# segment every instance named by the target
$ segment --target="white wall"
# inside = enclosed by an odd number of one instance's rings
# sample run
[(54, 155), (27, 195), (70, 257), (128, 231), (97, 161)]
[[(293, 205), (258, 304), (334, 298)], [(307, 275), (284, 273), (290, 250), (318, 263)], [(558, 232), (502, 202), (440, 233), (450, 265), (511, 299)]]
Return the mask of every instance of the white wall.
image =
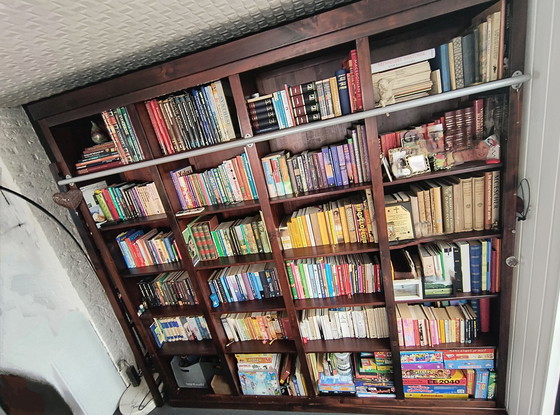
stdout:
[[(4, 192), (0, 197), (0, 372), (20, 374), (50, 383), (58, 390), (77, 414), (81, 413), (107, 415), (114, 412), (125, 386), (113, 362), (124, 358), (133, 363), (131, 352), (97, 278), (70, 237), (45, 215), (16, 197)], [(76, 233), (67, 211), (52, 202), (52, 194), (58, 190), (48, 168), (48, 160), (22, 108), (0, 109), (0, 184), (19, 192), (38, 202)]]
[(520, 163), (520, 177), (528, 178), (531, 189), (531, 205), (528, 219), (519, 226), (519, 256), (521, 261), (514, 278), (515, 291), (511, 346), (512, 357), (509, 361), (509, 389), (507, 401), (511, 415), (544, 414), (548, 415), (553, 413), (560, 372), (560, 311), (558, 304), (560, 289), (560, 103), (560, 6), (556, 0), (534, 0), (529, 4), (527, 49), (525, 71), (532, 74), (533, 79), (525, 88), (522, 152)]

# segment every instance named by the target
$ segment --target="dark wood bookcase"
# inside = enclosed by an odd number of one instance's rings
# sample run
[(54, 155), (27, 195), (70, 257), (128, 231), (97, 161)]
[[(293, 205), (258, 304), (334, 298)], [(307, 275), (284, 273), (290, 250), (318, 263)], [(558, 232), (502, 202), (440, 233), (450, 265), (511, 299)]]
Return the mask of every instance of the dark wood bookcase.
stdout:
[[(504, 260), (513, 254), (515, 231), (515, 200), (523, 86), (489, 86), (509, 96), (507, 135), (502, 143), (501, 164), (474, 163), (391, 182), (383, 182), (378, 134), (426, 121), (432, 113), (460, 107), (461, 97), (443, 93), (440, 102), (416, 105), (396, 113), (388, 106), (385, 113), (367, 114), (375, 107), (369, 64), (439, 45), (467, 30), (473, 17), (496, 2), (480, 0), (404, 0), (386, 1), (364, 0), (157, 65), (26, 105), (26, 110), (53, 161), (58, 181), (66, 180), (65, 188), (76, 188), (100, 179), (75, 175), (74, 165), (84, 148), (90, 145), (90, 120), (101, 122), (100, 112), (125, 105), (147, 161), (126, 172), (109, 170), (102, 173), (107, 182), (152, 181), (156, 186), (166, 213), (97, 228), (84, 201), (77, 210), (86, 231), (82, 233), (98, 275), (134, 353), (135, 358), (158, 405), (165, 401), (175, 406), (196, 406), (236, 408), (258, 405), (261, 409), (400, 414), (504, 413), (511, 301), (511, 270)], [(409, 349), (398, 346), (396, 308), (391, 277), (390, 250), (426, 242), (468, 240), (492, 237), (502, 238), (501, 292), (493, 294), (461, 294), (453, 298), (492, 298), (492, 332), (470, 344), (446, 344), (436, 349), (491, 347), (496, 349), (497, 389), (495, 400), (460, 400), (404, 399), (399, 351)], [(169, 171), (191, 164), (198, 172), (214, 166), (246, 150), (259, 196), (257, 201), (208, 207), (205, 213), (216, 213), (221, 219), (254, 215), (262, 210), (271, 243), (272, 253), (203, 261), (193, 266), (181, 233), (187, 219), (175, 217), (180, 205)], [(501, 218), (500, 230), (444, 235), (399, 243), (389, 243), (384, 206), (384, 193), (416, 181), (494, 169), (502, 171)], [(168, 160), (162, 153), (143, 101), (219, 79), (227, 81), (231, 88), (236, 112), (231, 115), (241, 131), (235, 141), (185, 153), (184, 160)], [(314, 123), (310, 129), (298, 127), (254, 135), (244, 97), (257, 92), (265, 95), (281, 89), (284, 84), (298, 84), (332, 76), (351, 49), (357, 49), (365, 112)], [(353, 121), (366, 125), (372, 182), (270, 199), (260, 158), (274, 151), (285, 149), (295, 153), (340, 141)], [(282, 217), (300, 207), (342, 197), (348, 192), (372, 189), (379, 237), (377, 244), (348, 244), (282, 250), (277, 231)], [(360, 252), (379, 254), (383, 278), (384, 293), (317, 299), (293, 300), (284, 260), (348, 254)], [(392, 351), (397, 398), (389, 399), (315, 395), (305, 353), (358, 351)], [(298, 314), (301, 310), (345, 306), (386, 306), (391, 336), (386, 339), (350, 339), (304, 342), (299, 333)], [(310, 397), (258, 397), (241, 395), (234, 354), (264, 352), (297, 354)], [(273, 261), (278, 273), (282, 297), (227, 304), (212, 308), (207, 280), (214, 270), (236, 264), (252, 264)], [(127, 269), (114, 242), (115, 236), (127, 228), (169, 228), (175, 235), (183, 260), (177, 263)], [(225, 313), (265, 311), (278, 310), (287, 312), (294, 338), (266, 344), (257, 341), (229, 343), (219, 318)], [(137, 311), (142, 298), (136, 283), (142, 278), (177, 269), (189, 272), (199, 305), (151, 308), (139, 317)], [(217, 355), (226, 371), (232, 395), (215, 395), (212, 390), (179, 388), (169, 365), (173, 356), (186, 354)], [(204, 315), (214, 340), (166, 343), (158, 349), (149, 328), (152, 318), (180, 315)], [(502, 10), (507, 11), (509, 74), (523, 70), (527, 4), (525, 0), (501, 0)], [(163, 394), (159, 393), (155, 373), (163, 379)]]

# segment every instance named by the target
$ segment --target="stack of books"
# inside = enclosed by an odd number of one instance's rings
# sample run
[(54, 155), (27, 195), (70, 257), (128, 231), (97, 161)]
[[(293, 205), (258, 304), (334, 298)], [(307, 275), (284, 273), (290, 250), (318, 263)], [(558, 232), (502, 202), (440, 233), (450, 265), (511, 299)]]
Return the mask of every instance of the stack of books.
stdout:
[(193, 173), (191, 166), (171, 171), (170, 174), (176, 190), (182, 209), (189, 209), (220, 204), (228, 204), (258, 199), (256, 187), (246, 152), (236, 157), (225, 161), (217, 167), (200, 173)]
[(327, 298), (344, 295), (348, 296), (363, 293), (382, 292), (380, 263), (375, 255), (373, 261), (367, 254), (357, 254), (332, 257), (300, 259), (286, 261), (286, 267), (293, 299), (318, 298)]
[(385, 307), (378, 307), (376, 308), (359, 306), (361, 307), (326, 309), (307, 309), (302, 311), (301, 317), (299, 325), (302, 338), (309, 340), (329, 340), (347, 338), (387, 338), (389, 335), (387, 316)]
[(391, 352), (378, 352), (370, 352), (354, 353), (354, 383), (356, 390), (356, 396), (361, 398), (366, 397), (375, 397), (392, 398), (396, 397), (393, 376), (392, 357)]
[(466, 399), (470, 397), (478, 399), (493, 399), (496, 385), (496, 378), (494, 370), (494, 349), (486, 348), (484, 349), (468, 349), (439, 351), (435, 350), (401, 352), (401, 362), (404, 392), (406, 398), (451, 399)]
[(147, 278), (137, 283), (140, 290), (144, 308), (175, 305), (193, 305), (198, 303), (189, 277), (186, 271), (180, 271), (176, 272), (164, 273), (159, 274), (154, 278)]
[(85, 174), (117, 167), (122, 165), (121, 156), (117, 150), (116, 144), (112, 141), (85, 148), (83, 151), (82, 156), (75, 164), (77, 175)]
[(370, 243), (377, 242), (377, 236), (371, 192), (368, 188), (363, 194), (335, 201), (331, 201), (322, 205), (303, 208), (293, 212), (291, 216), (284, 218), (280, 225), (279, 230), (283, 250), (295, 248), (348, 243)]
[(177, 317), (168, 317), (154, 318), (150, 329), (159, 348), (166, 342), (211, 340), (211, 336), (204, 316), (179, 316)]
[(480, 348), (476, 349), (470, 349), (448, 350), (443, 351), (444, 365), (446, 371), (462, 370), (467, 379), (467, 394), (471, 397), (478, 399), (494, 399), (496, 386), (496, 373), (494, 370), (494, 360), (495, 356), (494, 349), (490, 348)]
[(247, 341), (255, 340), (264, 341), (272, 341), (291, 338), (291, 330), (288, 318), (286, 312), (270, 311), (272, 312), (259, 312), (235, 314), (225, 314), (220, 317), (224, 330), (230, 342)]
[(279, 383), (280, 373), (281, 355), (276, 353), (266, 354), (236, 354), (238, 374), (242, 390), (244, 395), (257, 395), (276, 396), (281, 395), (280, 381)]
[(323, 147), (319, 150), (307, 151), (293, 156), (287, 151), (279, 151), (268, 155), (261, 159), (270, 197), (282, 196), (346, 185), (363, 183), (371, 181), (369, 163), (368, 146), (364, 128), (361, 124), (349, 129), (347, 141), (341, 143)]
[(229, 108), (229, 100), (230, 94), (227, 84), (218, 80), (210, 84), (190, 89), (181, 93), (161, 98), (152, 99), (145, 102), (146, 107), (159, 144), (164, 155), (172, 154), (183, 151), (198, 148), (231, 140), (236, 138), (235, 126), (232, 121)]
[(478, 337), (481, 330), (479, 315), (471, 305), (476, 302), (475, 307), (480, 310), (478, 300), (470, 300), (469, 303), (439, 307), (433, 307), (422, 305), (397, 303), (397, 317), (399, 344), (406, 347), (435, 346), (440, 344), (453, 343), (470, 344)]
[(106, 128), (109, 132), (111, 138), (119, 154), (122, 164), (127, 164), (144, 160), (145, 156), (141, 147), (127, 111), (125, 107), (118, 107), (118, 108), (105, 111), (101, 113)]
[(229, 303), (282, 296), (277, 274), (273, 263), (259, 263), (261, 264), (243, 265), (226, 268), (214, 271), (208, 280), (209, 287), (212, 293), (217, 295), (221, 303)]
[(128, 268), (134, 268), (181, 261), (181, 257), (172, 231), (165, 232), (153, 229), (146, 233), (142, 230), (133, 229), (121, 233), (116, 237), (116, 241), (123, 255), (123, 257)]
[[(372, 76), (374, 91), (374, 99), (377, 107), (381, 107), (392, 104), (428, 96), (433, 84), (431, 77), (431, 69), (427, 59), (419, 62), (402, 66), (394, 66), (382, 61), (378, 66), (372, 65)], [(386, 70), (382, 70), (387, 66), (391, 66), (395, 69)], [(433, 49), (425, 51), (428, 56)]]

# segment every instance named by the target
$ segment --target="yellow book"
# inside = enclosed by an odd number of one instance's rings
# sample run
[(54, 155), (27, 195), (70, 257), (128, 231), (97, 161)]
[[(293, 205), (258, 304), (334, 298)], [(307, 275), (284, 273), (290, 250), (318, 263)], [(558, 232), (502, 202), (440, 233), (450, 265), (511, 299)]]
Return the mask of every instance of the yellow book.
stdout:
[(330, 210), (332, 211), (335, 240), (336, 240), (338, 244), (343, 243), (344, 243), (344, 236), (340, 214), (340, 212), (336, 203), (337, 202), (330, 202)]
[(322, 210), (317, 213), (319, 225), (322, 243), (323, 245), (327, 245), (332, 243), (329, 237), (329, 233), (327, 224), (327, 220), (326, 213)]
[(347, 201), (344, 207), (346, 216), (346, 221), (348, 226), (348, 230), (351, 243), (356, 243), (358, 240), (356, 225), (355, 218), (355, 213), (353, 208), (353, 204), (349, 201)]
[(350, 243), (351, 241), (349, 231), (349, 227), (347, 221), (346, 209), (342, 201), (337, 201), (337, 209), (339, 212), (339, 216), (342, 227), (343, 236), (344, 240), (344, 243)]
[(297, 212), (293, 212), (291, 218), (288, 222), (288, 226), (293, 245), (297, 248), (299, 248), (303, 246), (303, 245), (297, 224), (296, 215), (297, 217)]
[(306, 225), (304, 225), (303, 221), (304, 221), (302, 208), (297, 212), (296, 221), (300, 237), (302, 242), (302, 246), (306, 247), (311, 246), (311, 241), (310, 241), (308, 233), (306, 231)]
[(337, 237), (335, 231), (335, 227), (333, 217), (333, 212), (329, 207), (327, 203), (325, 212), (327, 217), (327, 222), (329, 233), (329, 237), (331, 241), (331, 244), (335, 244), (339, 242), (337, 242)]

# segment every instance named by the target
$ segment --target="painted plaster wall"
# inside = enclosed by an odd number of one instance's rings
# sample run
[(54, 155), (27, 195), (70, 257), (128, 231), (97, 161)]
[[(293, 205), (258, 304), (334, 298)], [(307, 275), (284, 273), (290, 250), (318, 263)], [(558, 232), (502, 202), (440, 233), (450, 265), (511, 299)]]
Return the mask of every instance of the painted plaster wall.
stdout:
[[(78, 413), (99, 414), (113, 413), (125, 385), (114, 364), (122, 358), (132, 362), (133, 358), (125, 338), (98, 280), (72, 239), (43, 213), (12, 195), (5, 193), (0, 196), (0, 371), (22, 374), (53, 384)], [(77, 235), (76, 231), (67, 211), (52, 202), (52, 194), (58, 191), (48, 168), (48, 159), (22, 108), (2, 108), (0, 112), (0, 168), (2, 185), (20, 192), (40, 204), (52, 213)]]

